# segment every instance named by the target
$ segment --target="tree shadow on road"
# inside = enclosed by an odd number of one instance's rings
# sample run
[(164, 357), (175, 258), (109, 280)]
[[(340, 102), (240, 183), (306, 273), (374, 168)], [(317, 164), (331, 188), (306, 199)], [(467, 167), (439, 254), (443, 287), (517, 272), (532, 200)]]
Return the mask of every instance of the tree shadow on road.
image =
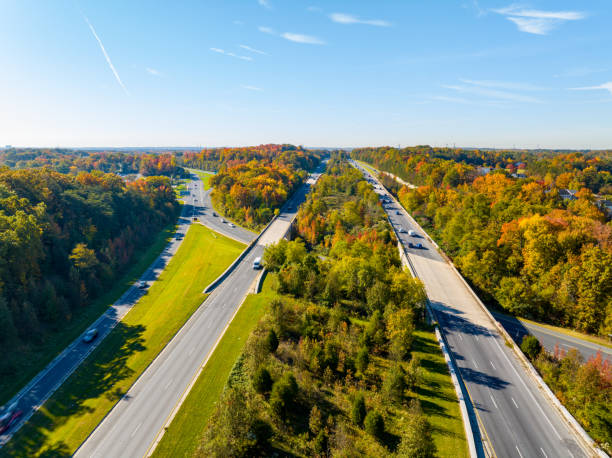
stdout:
[[(103, 398), (114, 403), (124, 395), (124, 391), (117, 387), (118, 383), (133, 375), (133, 370), (127, 366), (127, 361), (130, 356), (145, 349), (142, 335), (145, 329), (142, 325), (127, 325), (120, 322), (109, 335), (43, 406), (0, 451), (0, 457), (9, 456), (33, 456), (38, 455), (49, 457), (71, 456), (74, 451), (73, 444), (67, 444), (54, 438), (54, 432), (74, 416), (85, 415), (95, 410), (87, 404), (94, 400)], [(83, 440), (87, 434), (92, 431), (86, 431)]]

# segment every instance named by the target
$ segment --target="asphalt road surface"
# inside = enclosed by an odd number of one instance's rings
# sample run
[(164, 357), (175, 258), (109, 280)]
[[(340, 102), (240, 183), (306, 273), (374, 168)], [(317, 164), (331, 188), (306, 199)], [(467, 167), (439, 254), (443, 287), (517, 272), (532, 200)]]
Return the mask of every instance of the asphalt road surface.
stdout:
[(196, 174), (192, 172), (191, 176), (192, 180), (187, 186), (187, 193), (182, 197), (187, 207), (187, 213), (193, 218), (210, 228), (226, 236), (247, 244), (254, 240), (257, 234), (241, 227), (235, 225), (231, 227), (230, 222), (225, 220), (222, 216), (214, 216), (214, 214), (218, 214), (213, 208), (210, 196), (212, 189), (204, 190), (202, 183)]
[[(142, 290), (136, 286), (132, 286), (101, 316), (87, 329), (97, 328), (98, 332), (97, 338), (92, 343), (84, 343), (81, 335), (53, 360), (27, 385), (13, 398), (6, 405), (17, 402), (17, 409), (22, 411), (23, 415), (15, 425), (0, 436), (0, 446), (6, 443), (10, 438), (53, 393), (74, 371), (84, 360), (123, 318), (146, 292), (146, 288)], [(147, 288), (154, 282), (177, 251), (192, 220), (190, 216), (194, 210), (191, 205), (185, 205), (179, 218), (176, 235), (160, 255), (139, 279), (147, 283)], [(203, 187), (201, 181), (194, 175), (196, 181), (189, 186)]]
[(520, 345), (524, 336), (530, 334), (536, 337), (547, 351), (554, 353), (556, 347), (566, 352), (573, 348), (577, 350), (581, 354), (585, 361), (595, 356), (600, 351), (603, 359), (608, 360), (612, 362), (612, 349), (608, 347), (565, 334), (534, 323), (523, 321), (517, 318), (497, 313), (493, 313), (495, 317), (518, 344)]
[[(511, 349), (507, 347), (493, 324), (457, 275), (438, 252), (427, 236), (415, 226), (407, 213), (380, 184), (365, 169), (355, 164), (377, 187), (377, 193), (390, 199), (392, 204), (384, 206), (391, 223), (399, 232), (400, 228), (407, 232), (400, 234), (400, 241), (406, 248), (411, 262), (424, 285), (431, 303), (437, 313), (441, 329), (457, 362), (460, 374), (466, 386), (475, 409), (484, 427), (483, 440), (489, 443), (497, 457), (579, 457), (588, 455), (574, 433), (540, 390), (535, 381), (528, 375)], [(421, 243), (424, 247), (419, 249), (408, 248), (409, 243)], [(416, 236), (408, 236), (409, 229), (415, 231)]]
[(285, 205), (278, 218), (270, 225), (244, 259), (236, 268), (210, 295), (118, 403), (74, 454), (79, 457), (141, 457), (146, 454), (182, 395), (224, 331), (226, 326), (253, 285), (260, 271), (253, 269), (253, 262), (256, 257), (262, 256), (265, 245), (277, 241), (284, 236), (300, 204), (304, 201), (311, 184), (320, 176), (316, 174), (295, 193)]

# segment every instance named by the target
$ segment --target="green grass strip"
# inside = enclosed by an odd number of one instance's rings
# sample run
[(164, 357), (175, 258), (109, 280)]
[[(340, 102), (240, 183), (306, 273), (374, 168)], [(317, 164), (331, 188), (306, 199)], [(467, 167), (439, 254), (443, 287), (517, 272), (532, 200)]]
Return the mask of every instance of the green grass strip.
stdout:
[(130, 268), (114, 282), (109, 290), (77, 314), (74, 314), (72, 320), (62, 325), (61, 332), (55, 332), (46, 336), (42, 344), (24, 346), (13, 353), (16, 369), (16, 374), (9, 376), (1, 376), (0, 381), (0, 406), (12, 397), (75, 339), (129, 288), (156, 259), (170, 241), (176, 228), (173, 222), (154, 237), (149, 246), (143, 249), (140, 254), (135, 254), (134, 262)]
[(468, 457), (469, 455), (462, 418), (457, 397), (454, 389), (446, 363), (434, 333), (424, 329), (419, 329), (414, 333), (413, 354), (421, 358), (421, 366), (423, 370), (423, 381), (417, 389), (417, 394), (424, 412), (432, 426), (432, 436), (437, 448), (437, 456), (446, 457)]
[(208, 190), (210, 188), (209, 179), (215, 174), (212, 172), (203, 171), (199, 170), (193, 169), (191, 170), (193, 171), (198, 175), (202, 182), (204, 187), (204, 190)]
[(202, 290), (228, 267), (244, 248), (243, 244), (217, 234), (201, 225), (192, 225), (177, 253), (148, 292), (61, 387), (0, 452), (0, 456), (60, 456), (72, 454), (124, 394), (204, 300)]
[(185, 457), (194, 455), (204, 431), (207, 423), (222, 392), (234, 363), (242, 352), (245, 342), (259, 320), (263, 315), (275, 293), (271, 290), (270, 283), (266, 278), (261, 293), (248, 295), (197, 380), (187, 398), (179, 410), (155, 451), (154, 457)]

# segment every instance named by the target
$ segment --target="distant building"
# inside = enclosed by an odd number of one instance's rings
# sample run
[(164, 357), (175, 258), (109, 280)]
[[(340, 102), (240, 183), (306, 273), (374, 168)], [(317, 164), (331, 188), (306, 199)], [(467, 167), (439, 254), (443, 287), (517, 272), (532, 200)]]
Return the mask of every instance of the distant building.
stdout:
[(512, 173), (511, 176), (515, 178), (527, 178), (527, 176), (525, 174), (521, 173)]
[(559, 189), (559, 195), (562, 199), (567, 200), (576, 200), (577, 198), (575, 194), (578, 192), (576, 190), (564, 189)]
[(491, 171), (491, 167), (486, 167), (478, 166), (476, 170), (479, 175), (486, 175), (490, 173)]
[(612, 217), (612, 201), (604, 199), (600, 199), (596, 201), (597, 206), (604, 212), (607, 217)]

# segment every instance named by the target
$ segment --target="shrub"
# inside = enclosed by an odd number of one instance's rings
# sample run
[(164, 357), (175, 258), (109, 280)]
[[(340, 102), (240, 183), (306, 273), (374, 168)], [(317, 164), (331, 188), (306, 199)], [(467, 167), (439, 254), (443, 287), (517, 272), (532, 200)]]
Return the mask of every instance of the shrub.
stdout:
[(356, 355), (355, 364), (356, 369), (361, 373), (365, 373), (368, 367), (369, 363), (369, 352), (366, 347), (362, 347)]
[(399, 402), (403, 399), (404, 391), (406, 387), (405, 372), (403, 368), (400, 364), (396, 364), (385, 376), (383, 383), (383, 391), (389, 400)]
[(274, 414), (284, 419), (290, 409), (295, 403), (295, 399), (298, 393), (298, 386), (294, 376), (292, 373), (287, 373), (276, 382), (273, 384), (270, 399), (270, 406)]
[(536, 337), (530, 335), (526, 335), (528, 336), (523, 337), (520, 348), (532, 361), (541, 353), (542, 347), (539, 341)]
[(265, 339), (266, 344), (267, 348), (270, 353), (274, 353), (278, 347), (279, 343), (279, 340), (276, 334), (273, 329), (270, 329)]
[(351, 418), (356, 425), (361, 426), (366, 416), (366, 408), (364, 396), (360, 392), (355, 398), (352, 405)]
[(272, 379), (269, 372), (266, 368), (262, 366), (257, 369), (254, 374), (252, 379), (252, 383), (253, 387), (256, 392), (261, 394), (266, 393), (270, 391), (272, 387)]
[(364, 422), (365, 429), (367, 433), (378, 439), (381, 439), (384, 433), (385, 426), (383, 417), (379, 412), (375, 411), (370, 411), (366, 416)]

